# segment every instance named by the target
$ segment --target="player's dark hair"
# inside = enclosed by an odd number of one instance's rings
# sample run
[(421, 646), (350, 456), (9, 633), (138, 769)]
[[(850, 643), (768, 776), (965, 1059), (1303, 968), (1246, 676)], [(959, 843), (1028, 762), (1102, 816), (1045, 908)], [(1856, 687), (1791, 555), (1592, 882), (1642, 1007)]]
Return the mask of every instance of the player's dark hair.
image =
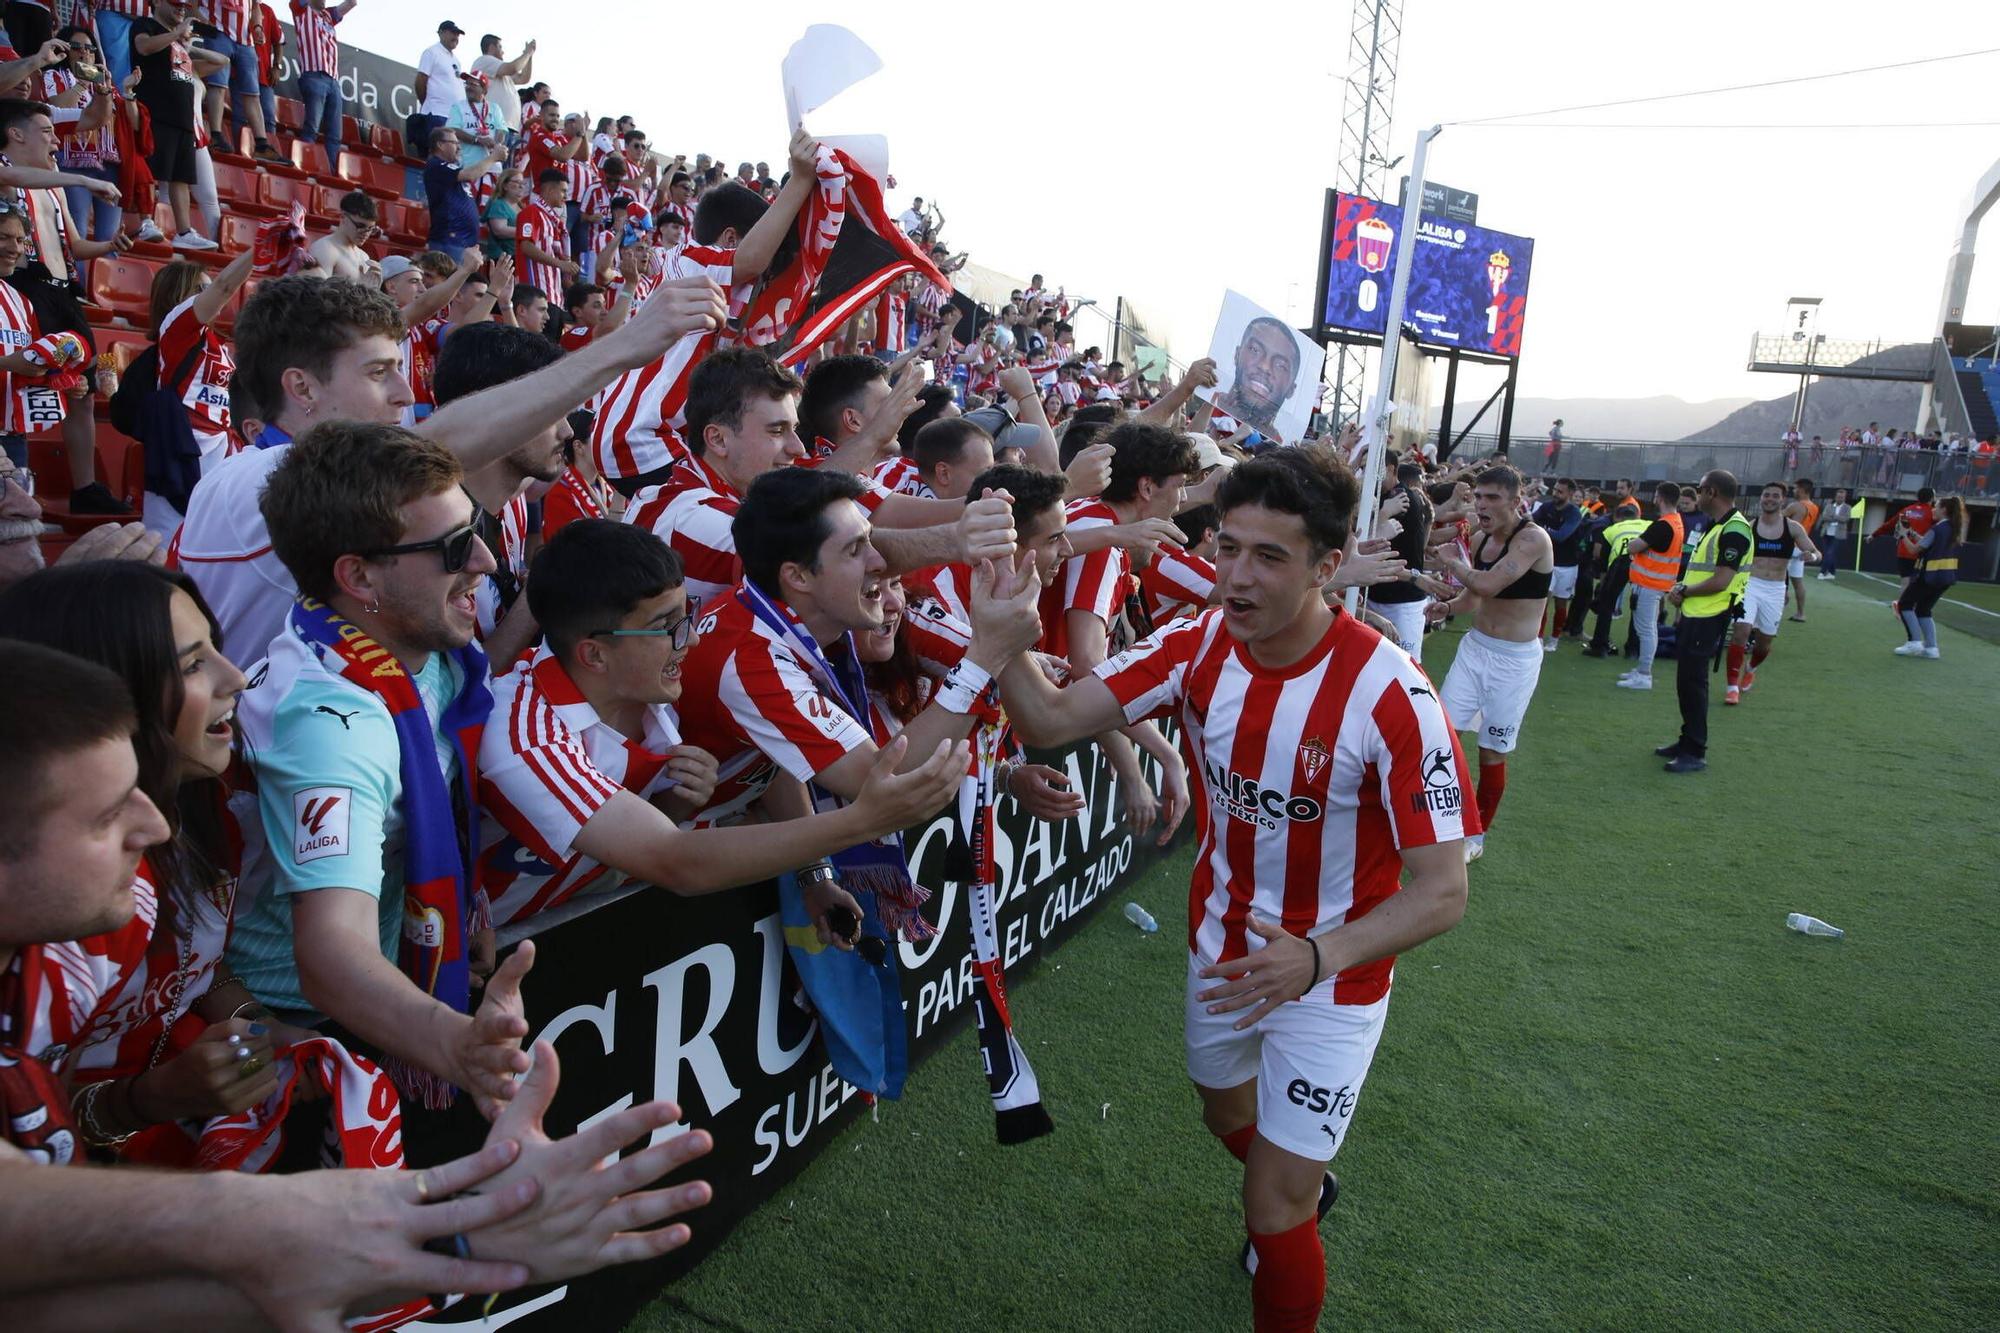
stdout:
[(488, 321), (454, 329), (439, 354), (432, 385), (435, 402), (440, 407), (482, 391), (534, 374), (560, 358), (562, 351), (545, 337), (526, 329)]
[(1013, 512), (1017, 533), (1031, 526), (1047, 511), (1061, 504), (1066, 491), (1067, 479), (1059, 474), (1044, 472), (1014, 464), (997, 464), (976, 476), (968, 493), (968, 498), (976, 498), (988, 490), (1006, 490), (1013, 498)]
[(940, 464), (956, 464), (960, 462), (967, 448), (975, 438), (983, 438), (991, 442), (992, 436), (977, 423), (966, 417), (960, 416), (933, 421), (918, 432), (911, 456), (923, 475), (932, 477)]
[(18, 99), (0, 99), (0, 142), (4, 142), (8, 132), (30, 120), (37, 115), (52, 118), (52, 109), (45, 103)]
[(696, 206), (693, 223), (693, 237), (698, 245), (713, 246), (727, 229), (734, 228), (740, 242), (764, 215), (769, 206), (760, 195), (744, 186), (732, 182), (706, 192)]
[(1663, 505), (1672, 505), (1677, 504), (1681, 494), (1681, 489), (1677, 484), (1670, 482), (1660, 482), (1656, 487), (1656, 500)]
[(799, 404), (801, 438), (836, 440), (839, 416), (846, 409), (857, 406), (862, 393), (870, 384), (887, 378), (887, 366), (875, 357), (857, 354), (830, 357), (813, 368), (806, 377)]
[(923, 427), (940, 418), (955, 401), (951, 388), (945, 385), (929, 384), (918, 391), (918, 408), (898, 428), (899, 447), (907, 454), (913, 450), (916, 436)]
[(1245, 504), (1297, 515), (1304, 521), (1310, 545), (1309, 559), (1316, 562), (1331, 550), (1345, 548), (1360, 493), (1359, 483), (1349, 468), (1327, 450), (1302, 445), (1276, 448), (1237, 466), (1224, 478), (1218, 490), (1216, 504), (1222, 516)]
[(752, 397), (781, 398), (801, 392), (803, 386), (797, 376), (761, 349), (746, 347), (721, 348), (699, 362), (690, 376), (685, 408), (686, 443), (695, 456), (703, 457), (706, 449), (705, 430), (710, 423), (732, 430), (739, 428), (749, 401)]
[(1509, 493), (1518, 494), (1522, 485), (1521, 474), (1510, 466), (1503, 464), (1494, 464), (1480, 471), (1474, 479), (1474, 486), (1495, 486)]
[(586, 303), (592, 295), (606, 294), (606, 289), (594, 283), (579, 282), (569, 285), (565, 290), (563, 301), (565, 312), (573, 316), (577, 308)]
[(129, 687), (108, 668), (41, 645), (0, 639), (0, 695), (8, 704), (0, 713), (0, 754), (6, 755), (12, 794), (0, 806), (0, 856), (10, 861), (24, 861), (36, 845), (37, 833), (48, 811), (50, 786), (43, 771), (50, 763), (105, 741), (133, 736), (137, 718)]
[(1935, 500), (1935, 490), (1931, 487), (1921, 487), (1917, 492), (1916, 496), (1918, 503), (1929, 504)]
[(543, 170), (536, 176), (536, 187), (538, 191), (543, 186), (558, 182), (567, 183), (568, 177), (562, 169), (551, 167)]
[(1106, 501), (1125, 501), (1135, 497), (1141, 478), (1159, 482), (1173, 475), (1192, 476), (1201, 469), (1192, 440), (1188, 436), (1164, 426), (1135, 421), (1115, 426), (1106, 438), (1112, 446), (1111, 479), (1101, 494)]
[(1407, 486), (1421, 481), (1424, 474), (1422, 466), (1415, 462), (1402, 462), (1397, 465), (1395, 471), (1395, 479), (1398, 484)]
[(754, 480), (731, 525), (746, 577), (774, 596), (780, 587), (780, 572), (786, 563), (798, 564), (810, 572), (818, 572), (820, 550), (833, 529), (827, 510), (838, 501), (857, 501), (866, 493), (862, 481), (852, 474), (829, 468), (782, 467)]
[(567, 523), (532, 559), (526, 593), (530, 609), (557, 656), (567, 658), (580, 641), (592, 633), (613, 627), (639, 604), (682, 585), (685, 573), (680, 556), (650, 529), (613, 520), (586, 518)]
[(1795, 489), (1801, 492), (1805, 498), (1810, 499), (1814, 496), (1815, 492), (1814, 484), (1810, 479), (1800, 478), (1794, 484)]

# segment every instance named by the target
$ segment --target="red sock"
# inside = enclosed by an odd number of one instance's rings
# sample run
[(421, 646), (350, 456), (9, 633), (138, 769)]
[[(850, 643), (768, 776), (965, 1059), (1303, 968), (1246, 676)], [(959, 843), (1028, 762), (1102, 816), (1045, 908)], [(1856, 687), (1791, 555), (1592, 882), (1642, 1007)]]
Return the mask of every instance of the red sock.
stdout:
[(1770, 641), (1760, 635), (1752, 649), (1750, 660), (1750, 666), (1753, 670), (1762, 664), (1769, 654), (1770, 650)]
[(1563, 635), (1567, 619), (1568, 603), (1555, 603), (1553, 610), (1553, 627), (1549, 637), (1559, 638)]
[(1491, 827), (1506, 786), (1506, 766), (1504, 761), (1489, 763), (1482, 763), (1479, 768), (1477, 786), (1477, 802), (1483, 832)]
[(1256, 1132), (1255, 1121), (1225, 1135), (1217, 1136), (1222, 1145), (1240, 1162), (1247, 1162), (1247, 1154)]
[(1738, 684), (1740, 673), (1744, 663), (1745, 650), (1742, 645), (1731, 643), (1728, 648), (1727, 660), (1728, 664), (1727, 682), (1732, 687)]
[(1256, 1333), (1309, 1333), (1316, 1328), (1324, 1302), (1326, 1279), (1324, 1251), (1318, 1228), (1316, 1217), (1286, 1231), (1272, 1234), (1249, 1233), (1258, 1259), (1258, 1269), (1252, 1280), (1253, 1327)]

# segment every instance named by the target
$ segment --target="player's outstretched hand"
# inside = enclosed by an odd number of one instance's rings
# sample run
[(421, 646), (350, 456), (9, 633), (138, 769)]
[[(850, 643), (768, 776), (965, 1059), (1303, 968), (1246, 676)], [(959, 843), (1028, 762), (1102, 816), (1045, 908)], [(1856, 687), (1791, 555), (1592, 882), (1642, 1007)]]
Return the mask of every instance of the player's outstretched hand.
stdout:
[(852, 805), (865, 813), (870, 838), (881, 838), (911, 827), (943, 808), (955, 794), (971, 760), (969, 742), (942, 740), (929, 757), (906, 773), (897, 773), (908, 747), (907, 735), (898, 735), (878, 752)]
[(1394, 552), (1386, 539), (1353, 543), (1337, 574), (1338, 585), (1344, 587), (1366, 587), (1400, 578), (1407, 567), (1402, 558)]
[(1143, 837), (1157, 821), (1159, 814), (1159, 807), (1153, 792), (1142, 776), (1129, 784), (1121, 784), (1124, 812), (1130, 824), (1134, 837)]
[(1076, 818), (1087, 807), (1083, 796), (1071, 789), (1069, 777), (1061, 771), (1046, 765), (1024, 764), (1013, 769), (1009, 778), (1009, 790), (1021, 808), (1035, 818), (1051, 822)]
[(1198, 994), (1197, 998), (1213, 1014), (1234, 1012), (1255, 1005), (1255, 1009), (1232, 1025), (1237, 1030), (1248, 1029), (1281, 1004), (1302, 996), (1314, 982), (1314, 946), (1253, 913), (1248, 919), (1247, 928), (1265, 941), (1264, 947), (1236, 959), (1203, 967), (1198, 974), (1201, 978), (1224, 978), (1223, 983)]
[(984, 560), (974, 565), (972, 593), (968, 608), (972, 618), (974, 641), (966, 655), (991, 673), (995, 673), (1035, 645), (1041, 634), (1038, 604), (1041, 589), (1038, 574), (1032, 565), (1018, 570), (1009, 558), (998, 561)]
[(1178, 547), (1185, 546), (1186, 537), (1172, 520), (1161, 518), (1144, 518), (1129, 524), (1114, 524), (1111, 529), (1113, 544), (1131, 552), (1155, 556), (1167, 545)]

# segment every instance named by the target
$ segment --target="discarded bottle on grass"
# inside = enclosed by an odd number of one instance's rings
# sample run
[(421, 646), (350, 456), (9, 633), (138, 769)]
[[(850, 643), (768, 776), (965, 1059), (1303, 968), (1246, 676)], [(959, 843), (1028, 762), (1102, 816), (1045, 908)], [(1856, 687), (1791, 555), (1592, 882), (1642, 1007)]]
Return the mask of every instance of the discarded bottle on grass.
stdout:
[(1123, 908), (1123, 913), (1127, 920), (1145, 932), (1150, 933), (1158, 932), (1158, 923), (1143, 907), (1135, 902), (1130, 902)]
[(1786, 922), (1788, 928), (1805, 935), (1839, 938), (1844, 937), (1844, 931), (1816, 918), (1800, 913), (1795, 912), (1788, 915)]

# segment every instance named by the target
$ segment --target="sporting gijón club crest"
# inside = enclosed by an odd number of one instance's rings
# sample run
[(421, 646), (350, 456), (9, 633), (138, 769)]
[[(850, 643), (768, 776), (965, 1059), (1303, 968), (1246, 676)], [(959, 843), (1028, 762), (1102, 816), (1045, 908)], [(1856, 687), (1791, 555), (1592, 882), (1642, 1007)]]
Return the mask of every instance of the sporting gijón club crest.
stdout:
[(1316, 782), (1330, 760), (1330, 752), (1321, 740), (1316, 736), (1307, 739), (1298, 752), (1301, 765), (1307, 783)]

